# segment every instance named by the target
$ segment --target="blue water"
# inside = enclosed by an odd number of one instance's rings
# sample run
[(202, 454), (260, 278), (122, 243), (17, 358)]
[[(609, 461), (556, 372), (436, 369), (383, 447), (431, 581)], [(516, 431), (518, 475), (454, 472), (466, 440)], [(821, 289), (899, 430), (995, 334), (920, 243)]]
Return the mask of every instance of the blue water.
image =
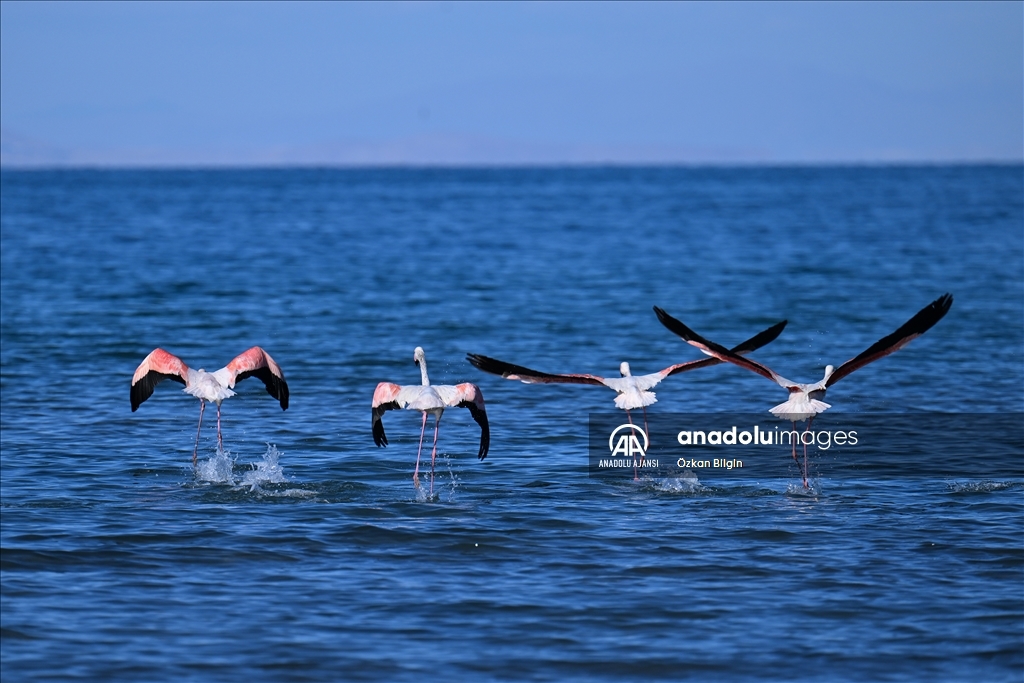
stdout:
[[(700, 356), (659, 324), (650, 308), (656, 304), (711, 338), (730, 345), (785, 317), (790, 326), (755, 356), (791, 379), (816, 381), (824, 365), (850, 359), (945, 291), (956, 296), (950, 315), (908, 347), (842, 380), (827, 395), (836, 410), (897, 415), (1022, 413), (1024, 406), (1024, 178), (1021, 166), (890, 168), (129, 171), (3, 172), (0, 176), (0, 347), (2, 528), (0, 532), (0, 672), (4, 681), (589, 679), (1019, 681), (1024, 679), (1024, 480), (987, 473), (987, 443), (965, 448), (963, 472), (930, 474), (927, 452), (914, 455), (921, 476), (821, 478), (805, 493), (785, 448), (772, 475), (725, 484), (700, 477), (606, 479), (587, 476), (588, 415), (613, 409), (611, 391), (589, 386), (529, 386), (478, 372), (464, 358), (471, 351), (544, 370), (615, 375), (623, 359), (639, 374)], [(206, 410), (197, 470), (190, 465), (199, 403), (167, 381), (133, 414), (128, 385), (137, 363), (157, 345), (211, 371), (257, 343), (283, 367), (292, 395), (285, 413), (254, 378), (223, 406), (224, 453), (217, 453), (214, 412)], [(477, 462), (478, 429), (466, 410), (448, 410), (441, 423), (435, 496), (411, 485), (420, 423), (418, 413), (386, 413), (389, 448), (376, 449), (370, 434), (370, 401), (377, 382), (418, 383), (412, 352), (423, 345), (434, 383), (476, 382), (486, 398), (492, 433), (490, 455)], [(785, 399), (781, 389), (738, 367), (721, 366), (668, 378), (651, 413), (760, 413)]]

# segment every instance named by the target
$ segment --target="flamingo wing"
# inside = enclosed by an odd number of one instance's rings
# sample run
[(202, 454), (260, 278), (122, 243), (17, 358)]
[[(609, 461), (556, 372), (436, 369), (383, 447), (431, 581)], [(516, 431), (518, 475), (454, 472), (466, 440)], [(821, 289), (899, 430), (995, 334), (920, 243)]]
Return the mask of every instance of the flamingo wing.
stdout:
[(132, 412), (136, 411), (140, 405), (152, 395), (157, 384), (166, 379), (170, 379), (186, 386), (189, 369), (182, 360), (158, 347), (150, 353), (137, 368), (133, 376), (130, 393), (131, 406)]
[(282, 410), (287, 410), (289, 403), (289, 390), (282, 371), (278, 365), (269, 354), (259, 346), (254, 346), (233, 359), (225, 368), (229, 373), (229, 387), (233, 389), (236, 383), (253, 376), (261, 380), (264, 384), (268, 393), (280, 402)]
[(757, 373), (783, 386), (789, 386), (790, 382), (786, 380), (764, 365), (743, 357), (738, 353), (702, 337), (663, 310), (655, 305), (654, 310), (659, 319), (665, 327), (682, 338), (686, 342), (696, 347), (706, 354), (721, 361), (729, 362)]
[(856, 357), (847, 361), (838, 367), (827, 380), (825, 386), (828, 387), (858, 369), (872, 362), (895, 352), (931, 328), (948, 313), (953, 301), (952, 294), (946, 293), (922, 309), (896, 331), (881, 339)]
[(478, 386), (471, 383), (464, 383), (453, 386), (441, 386), (435, 387), (447, 406), (468, 408), (472, 417), (481, 428), (481, 435), (478, 456), (480, 460), (485, 459), (489, 450), (489, 425), (482, 393)]
[[(775, 340), (786, 326), (789, 321), (783, 320), (731, 349), (732, 353), (744, 355), (758, 349)], [(664, 377), (670, 376), (684, 372), (721, 363), (720, 359), (713, 357), (677, 364), (666, 368), (659, 373)], [(667, 318), (672, 318), (666, 313)]]
[(380, 382), (375, 389), (372, 404), (372, 432), (375, 444), (379, 447), (386, 447), (388, 443), (382, 421), (382, 414), (388, 410), (400, 409), (403, 407), (398, 399), (403, 387), (399, 385), (387, 382)]
[(467, 358), (472, 365), (488, 373), (499, 375), (507, 379), (521, 381), (525, 383), (562, 383), (600, 385), (606, 384), (604, 378), (588, 374), (554, 374), (537, 371), (478, 354), (467, 354)]

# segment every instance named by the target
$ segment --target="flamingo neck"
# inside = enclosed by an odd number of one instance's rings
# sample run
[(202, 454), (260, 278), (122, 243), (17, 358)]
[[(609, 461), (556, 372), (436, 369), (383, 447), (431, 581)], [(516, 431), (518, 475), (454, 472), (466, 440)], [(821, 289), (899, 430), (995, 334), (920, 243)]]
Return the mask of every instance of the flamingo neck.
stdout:
[(418, 362), (421, 374), (421, 382), (423, 386), (429, 386), (430, 384), (425, 359), (420, 359)]

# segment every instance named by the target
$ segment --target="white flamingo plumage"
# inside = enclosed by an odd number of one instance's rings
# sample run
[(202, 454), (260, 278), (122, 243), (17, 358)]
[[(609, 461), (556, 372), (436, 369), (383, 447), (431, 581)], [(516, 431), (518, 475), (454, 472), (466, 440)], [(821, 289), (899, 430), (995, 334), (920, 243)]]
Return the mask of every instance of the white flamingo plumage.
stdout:
[(130, 394), (132, 413), (151, 396), (157, 384), (167, 378), (185, 385), (184, 392), (200, 399), (201, 406), (192, 466), (196, 466), (198, 445), (205, 402), (211, 401), (217, 404), (217, 423), (218, 445), (223, 450), (221, 426), (221, 402), (235, 394), (233, 389), (237, 383), (253, 375), (263, 381), (269, 394), (280, 402), (282, 410), (287, 410), (289, 399), (289, 390), (282, 371), (272, 357), (259, 346), (254, 346), (236, 357), (223, 368), (214, 372), (191, 369), (178, 357), (160, 348), (155, 349), (139, 365), (133, 376)]
[[(654, 309), (660, 321), (671, 331), (706, 354), (718, 359), (743, 367), (777, 383), (789, 392), (788, 400), (770, 409), (771, 413), (777, 417), (792, 422), (795, 431), (797, 422), (807, 420), (808, 431), (815, 415), (832, 407), (823, 401), (827, 389), (841, 379), (868, 364), (895, 352), (928, 330), (946, 315), (953, 303), (952, 294), (946, 293), (922, 309), (894, 332), (881, 339), (860, 354), (838, 366), (826, 365), (823, 379), (813, 383), (797, 383), (782, 377), (765, 365), (739, 355), (699, 335), (658, 307)], [(807, 456), (805, 443), (804, 448), (803, 483), (807, 488)], [(793, 441), (793, 457), (796, 461), (796, 445)]]
[(421, 371), (421, 385), (403, 385), (380, 381), (375, 390), (372, 402), (372, 434), (377, 447), (386, 447), (388, 443), (382, 421), (383, 412), (396, 409), (417, 410), (423, 414), (416, 464), (413, 477), (414, 485), (419, 486), (418, 470), (428, 414), (435, 417), (434, 441), (431, 457), (431, 495), (435, 467), (439, 421), (445, 409), (451, 407), (465, 407), (481, 428), (478, 457), (481, 461), (486, 458), (489, 448), (489, 427), (482, 391), (473, 383), (463, 383), (456, 385), (430, 385), (424, 350), (417, 346), (414, 351), (414, 361)]
[[(655, 373), (637, 376), (632, 375), (628, 362), (621, 362), (619, 370), (621, 376), (608, 378), (590, 374), (560, 374), (541, 372), (479, 354), (467, 354), (467, 358), (472, 365), (486, 372), (530, 384), (547, 384), (552, 383), (602, 385), (613, 389), (617, 394), (614, 400), (616, 407), (627, 411), (638, 408), (644, 409), (646, 421), (646, 407), (657, 402), (655, 393), (650, 390), (666, 378), (677, 374), (721, 363), (718, 359), (708, 358), (671, 365)], [(787, 323), (782, 321), (747, 340), (734, 348), (733, 353), (746, 354), (776, 339)]]
[[(671, 365), (655, 373), (633, 376), (627, 361), (620, 364), (620, 377), (607, 378), (590, 374), (553, 374), (534, 370), (479, 354), (467, 354), (467, 358), (472, 365), (486, 372), (530, 384), (546, 384), (553, 383), (595, 385), (602, 385), (613, 389), (617, 394), (614, 400), (616, 407), (625, 411), (630, 425), (632, 421), (629, 410), (639, 408), (643, 409), (645, 433), (649, 434), (646, 407), (657, 402), (656, 394), (650, 390), (667, 377), (720, 363), (718, 359), (708, 358)], [(748, 353), (776, 339), (788, 322), (782, 321), (735, 347), (733, 352), (740, 354)], [(636, 467), (633, 478), (637, 478)]]

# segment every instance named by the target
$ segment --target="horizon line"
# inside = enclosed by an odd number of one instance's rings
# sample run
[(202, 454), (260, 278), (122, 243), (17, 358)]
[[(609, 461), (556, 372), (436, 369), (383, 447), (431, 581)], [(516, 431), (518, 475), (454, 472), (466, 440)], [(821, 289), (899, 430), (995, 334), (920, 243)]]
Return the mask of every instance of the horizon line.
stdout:
[(488, 162), (367, 162), (345, 163), (234, 163), (221, 162), (124, 164), (98, 163), (0, 163), (0, 172), (102, 171), (232, 171), (255, 170), (469, 170), (596, 169), (619, 168), (625, 169), (714, 168), (804, 168), (897, 167), (984, 166), (1023, 166), (1024, 159), (993, 159), (885, 160), (831, 160), (663, 161), (610, 161), (592, 162), (588, 161)]

